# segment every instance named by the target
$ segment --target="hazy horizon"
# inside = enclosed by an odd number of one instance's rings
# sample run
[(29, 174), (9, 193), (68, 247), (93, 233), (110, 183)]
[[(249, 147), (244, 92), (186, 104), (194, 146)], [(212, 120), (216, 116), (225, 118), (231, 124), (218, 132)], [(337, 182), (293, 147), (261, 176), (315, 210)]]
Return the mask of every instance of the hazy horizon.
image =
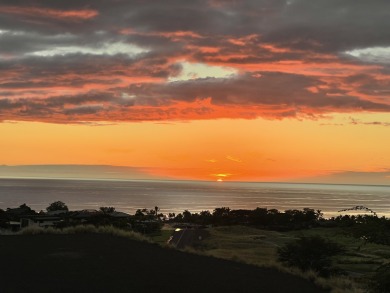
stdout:
[[(188, 178), (181, 178), (154, 176), (147, 172), (148, 167), (139, 168), (124, 166), (100, 165), (54, 165), (18, 165), (12, 166), (4, 165), (0, 165), (0, 178), (45, 179), (100, 180), (153, 180), (176, 181), (201, 181), (212, 182), (216, 180), (200, 180)], [(227, 179), (218, 181), (233, 182), (273, 183), (320, 184), (351, 185), (381, 185), (386, 186), (390, 185), (387, 178), (390, 174), (390, 172), (374, 172), (370, 173), (352, 172), (342, 172), (324, 176), (301, 178), (300, 180), (272, 181), (238, 180), (231, 180)]]

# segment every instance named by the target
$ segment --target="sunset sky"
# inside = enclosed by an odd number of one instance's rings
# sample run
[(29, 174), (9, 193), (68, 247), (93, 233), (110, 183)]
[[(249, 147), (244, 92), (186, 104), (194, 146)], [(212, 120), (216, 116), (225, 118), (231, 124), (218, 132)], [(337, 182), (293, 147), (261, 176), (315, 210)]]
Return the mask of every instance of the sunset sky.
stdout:
[(138, 1), (122, 0), (53, 1), (1, 0), (0, 7), (0, 163), (0, 177), (17, 176), (14, 166), (29, 165), (61, 165), (89, 165), (126, 166), (143, 178), (157, 178), (238, 181), (285, 181), (390, 184), (390, 0), (191, 0)]

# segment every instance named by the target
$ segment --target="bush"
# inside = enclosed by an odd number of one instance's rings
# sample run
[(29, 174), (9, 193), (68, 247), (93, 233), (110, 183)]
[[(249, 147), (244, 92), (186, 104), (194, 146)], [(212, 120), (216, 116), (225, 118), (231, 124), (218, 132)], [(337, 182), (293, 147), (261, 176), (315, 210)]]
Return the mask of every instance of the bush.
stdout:
[(369, 292), (378, 293), (386, 293), (390, 292), (390, 262), (379, 267), (376, 271), (376, 272), (372, 278), (372, 282), (371, 291)]
[(340, 273), (334, 268), (332, 268), (332, 257), (344, 251), (343, 247), (338, 244), (319, 236), (312, 236), (308, 237), (301, 237), (295, 241), (291, 242), (280, 248), (278, 250), (279, 261), (293, 267), (297, 267), (303, 271), (313, 270), (324, 276), (328, 276), (337, 272)]

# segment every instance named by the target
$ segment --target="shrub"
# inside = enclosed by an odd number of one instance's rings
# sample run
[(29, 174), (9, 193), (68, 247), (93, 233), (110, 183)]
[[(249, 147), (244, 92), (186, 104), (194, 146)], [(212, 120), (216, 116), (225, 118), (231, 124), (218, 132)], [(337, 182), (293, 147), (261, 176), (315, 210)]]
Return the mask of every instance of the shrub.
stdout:
[(35, 226), (23, 228), (23, 229), (19, 231), (19, 234), (24, 235), (29, 235), (52, 234), (97, 234), (95, 233), (102, 234), (107, 234), (115, 236), (127, 238), (140, 241), (147, 242), (151, 242), (150, 239), (136, 232), (131, 231), (127, 231), (111, 226), (101, 226), (97, 227), (92, 225), (78, 225), (78, 226), (63, 228), (65, 229), (58, 229), (50, 227), (46, 228)]
[(372, 278), (372, 281), (371, 292), (376, 293), (386, 293), (390, 292), (390, 263), (386, 263), (388, 264), (381, 265), (376, 271), (376, 272)]
[(278, 249), (278, 260), (292, 267), (297, 267), (303, 271), (313, 270), (324, 276), (328, 276), (331, 274), (336, 272), (336, 268), (332, 268), (332, 257), (344, 251), (343, 247), (338, 244), (319, 236), (312, 236), (308, 237), (301, 237), (295, 241), (288, 243), (284, 246)]

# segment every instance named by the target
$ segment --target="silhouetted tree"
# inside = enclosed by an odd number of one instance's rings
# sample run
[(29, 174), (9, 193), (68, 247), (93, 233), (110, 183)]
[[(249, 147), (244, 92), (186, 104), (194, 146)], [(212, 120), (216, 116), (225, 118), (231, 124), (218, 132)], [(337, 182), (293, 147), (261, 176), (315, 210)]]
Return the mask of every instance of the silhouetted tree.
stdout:
[(67, 211), (69, 210), (67, 206), (64, 202), (60, 201), (57, 201), (52, 203), (45, 209), (49, 212), (52, 211)]
[(144, 212), (140, 209), (137, 209), (135, 214), (134, 216), (138, 219), (143, 219), (145, 216)]
[(385, 217), (378, 218), (377, 216), (369, 215), (359, 215), (355, 217), (354, 225), (344, 229), (355, 237), (363, 240), (366, 242), (370, 242), (379, 244), (390, 245), (390, 219), (386, 219)]
[(214, 209), (213, 214), (213, 220), (215, 224), (224, 225), (230, 224), (229, 223), (230, 217), (230, 208), (226, 207), (220, 207), (222, 208), (218, 208)]
[(100, 207), (99, 210), (104, 214), (109, 214), (115, 212), (115, 208), (113, 207)]
[(257, 225), (267, 225), (269, 224), (269, 220), (268, 211), (266, 208), (261, 208), (257, 207), (255, 210), (251, 211), (249, 220), (254, 224)]
[(174, 219), (174, 220), (178, 222), (182, 222), (183, 220), (183, 215), (184, 214), (180, 213), (176, 215)]
[(210, 224), (212, 220), (212, 216), (210, 212), (211, 211), (206, 210), (205, 211), (201, 211), (199, 214), (199, 220), (201, 224), (205, 225)]
[(8, 225), (6, 225), (8, 221), (8, 218), (6, 212), (4, 210), (0, 209), (0, 227), (4, 228)]
[(192, 216), (191, 212), (190, 212), (187, 210), (186, 209), (183, 213), (183, 221), (186, 222), (191, 222)]

